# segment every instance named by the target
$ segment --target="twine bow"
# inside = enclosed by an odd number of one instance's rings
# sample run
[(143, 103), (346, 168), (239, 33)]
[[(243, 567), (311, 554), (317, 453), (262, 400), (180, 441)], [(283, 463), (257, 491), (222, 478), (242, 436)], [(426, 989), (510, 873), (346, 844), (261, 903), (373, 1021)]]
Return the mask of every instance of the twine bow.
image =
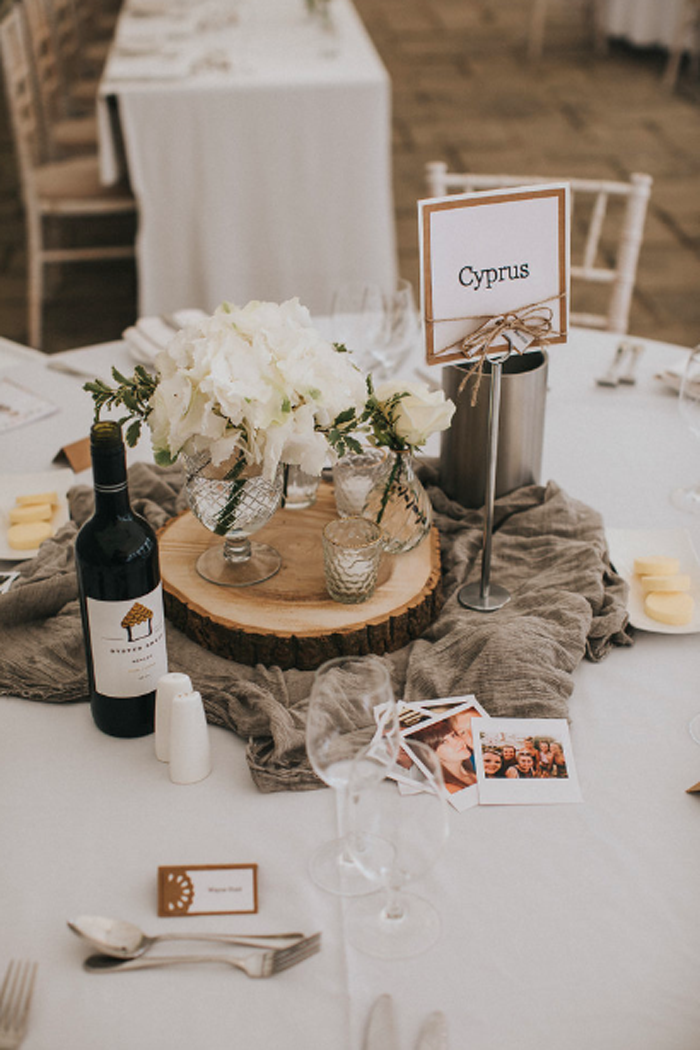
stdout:
[[(534, 344), (539, 346), (544, 339), (553, 333), (553, 308), (545, 304), (553, 300), (557, 301), (563, 297), (562, 293), (528, 305), (516, 310), (489, 317), (471, 333), (440, 351), (436, 357), (458, 346), (462, 354), (471, 363), (457, 391), (460, 396), (470, 377), (477, 376), (471, 398), (472, 406), (476, 403), (486, 360), (494, 344), (505, 336), (510, 351), (522, 355), (527, 348)], [(521, 334), (527, 338), (520, 347), (514, 341), (507, 338), (509, 332)], [(440, 319), (455, 322), (463, 318)]]

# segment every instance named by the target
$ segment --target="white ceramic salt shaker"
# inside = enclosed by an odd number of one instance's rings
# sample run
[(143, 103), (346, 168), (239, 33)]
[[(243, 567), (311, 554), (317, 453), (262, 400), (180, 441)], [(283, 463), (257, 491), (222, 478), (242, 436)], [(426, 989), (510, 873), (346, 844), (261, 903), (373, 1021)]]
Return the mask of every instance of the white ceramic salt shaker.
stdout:
[(180, 694), (172, 698), (170, 717), (170, 778), (174, 783), (191, 784), (205, 779), (212, 770), (211, 755), (208, 726), (200, 693), (195, 691), (186, 694)]
[(155, 751), (157, 759), (164, 762), (169, 762), (170, 732), (170, 714), (173, 697), (180, 694), (192, 692), (192, 684), (190, 678), (187, 674), (176, 672), (168, 672), (159, 679), (156, 691), (155, 714)]

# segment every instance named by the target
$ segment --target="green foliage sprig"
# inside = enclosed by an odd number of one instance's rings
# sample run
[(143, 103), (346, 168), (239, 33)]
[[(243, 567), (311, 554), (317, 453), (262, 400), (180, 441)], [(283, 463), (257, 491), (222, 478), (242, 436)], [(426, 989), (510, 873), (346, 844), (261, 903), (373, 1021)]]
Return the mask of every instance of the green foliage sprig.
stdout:
[(367, 378), (368, 397), (362, 417), (362, 421), (372, 433), (374, 445), (396, 451), (407, 451), (410, 446), (396, 432), (395, 410), (402, 399), (408, 396), (408, 391), (398, 392), (385, 401), (380, 403), (375, 395), (371, 374)]
[(151, 400), (158, 384), (158, 377), (151, 375), (142, 365), (137, 365), (131, 377), (126, 377), (114, 367), (111, 370), (112, 376), (118, 387), (112, 387), (99, 378), (84, 384), (83, 389), (92, 395), (95, 408), (94, 421), (99, 421), (103, 410), (117, 408), (122, 405), (128, 412), (117, 420), (121, 427), (129, 423), (125, 433), (125, 440), (130, 447), (134, 447), (140, 438), (142, 425), (146, 422), (151, 411)]

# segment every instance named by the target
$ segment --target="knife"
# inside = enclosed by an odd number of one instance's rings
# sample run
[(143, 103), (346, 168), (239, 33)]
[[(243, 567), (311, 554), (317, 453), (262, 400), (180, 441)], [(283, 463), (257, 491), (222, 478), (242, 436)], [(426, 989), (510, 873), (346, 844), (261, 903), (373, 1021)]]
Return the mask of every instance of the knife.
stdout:
[(416, 1046), (416, 1050), (448, 1050), (448, 1032), (446, 1016), (440, 1012), (434, 1012), (429, 1015), (424, 1022), (420, 1032)]
[(399, 1050), (395, 1022), (393, 1003), (392, 997), (386, 993), (376, 999), (371, 1008), (367, 1023), (363, 1045), (363, 1050)]

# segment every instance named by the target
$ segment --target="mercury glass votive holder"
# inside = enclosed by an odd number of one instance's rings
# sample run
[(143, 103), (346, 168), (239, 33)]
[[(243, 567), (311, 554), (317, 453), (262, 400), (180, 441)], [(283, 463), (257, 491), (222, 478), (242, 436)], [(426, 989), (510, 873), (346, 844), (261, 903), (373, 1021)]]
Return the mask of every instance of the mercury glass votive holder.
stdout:
[(375, 523), (359, 516), (331, 520), (325, 527), (322, 534), (326, 586), (330, 597), (335, 601), (351, 604), (366, 602), (375, 591), (383, 546), (383, 532)]

